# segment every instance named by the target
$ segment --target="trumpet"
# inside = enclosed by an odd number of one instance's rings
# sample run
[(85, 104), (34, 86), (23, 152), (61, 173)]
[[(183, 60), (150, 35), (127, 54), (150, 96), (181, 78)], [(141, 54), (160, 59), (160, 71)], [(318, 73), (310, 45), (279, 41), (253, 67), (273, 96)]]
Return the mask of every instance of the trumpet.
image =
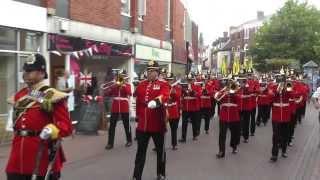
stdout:
[(122, 86), (125, 82), (125, 78), (122, 76), (118, 74), (116, 79), (109, 82), (105, 83), (100, 86), (101, 89), (105, 90), (110, 88), (116, 85), (118, 86)]

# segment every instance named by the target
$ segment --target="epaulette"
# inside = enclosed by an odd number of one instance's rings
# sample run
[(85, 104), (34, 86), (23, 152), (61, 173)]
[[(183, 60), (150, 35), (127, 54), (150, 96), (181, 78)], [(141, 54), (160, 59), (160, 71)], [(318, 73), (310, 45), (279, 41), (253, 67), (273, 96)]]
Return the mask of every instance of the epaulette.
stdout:
[(56, 103), (67, 98), (68, 96), (68, 94), (60, 91), (54, 88), (50, 88), (52, 87), (48, 88), (48, 89), (44, 91), (45, 97), (46, 99), (50, 99), (52, 103)]

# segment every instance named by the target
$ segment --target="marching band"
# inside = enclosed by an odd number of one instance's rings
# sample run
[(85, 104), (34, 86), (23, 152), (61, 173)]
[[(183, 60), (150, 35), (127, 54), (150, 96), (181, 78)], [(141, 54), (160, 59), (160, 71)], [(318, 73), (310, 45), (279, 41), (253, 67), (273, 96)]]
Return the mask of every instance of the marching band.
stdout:
[[(283, 158), (287, 157), (287, 146), (293, 146), (294, 133), (297, 123), (301, 123), (304, 115), (309, 92), (309, 87), (303, 80), (301, 75), (292, 69), (286, 72), (282, 69), (279, 73), (267, 74), (254, 74), (252, 70), (241, 70), (238, 75), (230, 75), (226, 77), (220, 77), (208, 71), (204, 73), (188, 73), (183, 79), (177, 79), (172, 72), (160, 68), (156, 62), (150, 61), (146, 73), (142, 73), (134, 83), (135, 89), (133, 95), (136, 99), (136, 120), (138, 124), (136, 134), (138, 145), (135, 164), (134, 179), (141, 179), (149, 137), (153, 138), (156, 148), (153, 149), (157, 154), (157, 167), (158, 179), (165, 179), (165, 136), (168, 123), (171, 130), (171, 142), (172, 150), (177, 150), (178, 144), (177, 137), (180, 117), (182, 122), (180, 143), (187, 143), (187, 130), (190, 122), (192, 126), (192, 137), (194, 141), (198, 140), (201, 130), (202, 119), (204, 119), (204, 130), (205, 134), (210, 134), (210, 122), (218, 117), (219, 127), (219, 152), (215, 155), (219, 159), (225, 157), (226, 147), (226, 136), (229, 128), (231, 135), (230, 144), (233, 155), (238, 153), (238, 146), (243, 136), (243, 143), (247, 143), (256, 133), (256, 126), (267, 125), (270, 118), (272, 125), (272, 142), (270, 162), (277, 162), (279, 149)], [(113, 97), (112, 109), (108, 144), (105, 149), (113, 148), (115, 125), (120, 116), (123, 121), (127, 138), (127, 147), (131, 146), (131, 129), (129, 125), (128, 98), (132, 95), (130, 85), (125, 81), (127, 75), (119, 72), (113, 83), (106, 83), (102, 85), (105, 96)], [(157, 72), (152, 77), (153, 72)]]

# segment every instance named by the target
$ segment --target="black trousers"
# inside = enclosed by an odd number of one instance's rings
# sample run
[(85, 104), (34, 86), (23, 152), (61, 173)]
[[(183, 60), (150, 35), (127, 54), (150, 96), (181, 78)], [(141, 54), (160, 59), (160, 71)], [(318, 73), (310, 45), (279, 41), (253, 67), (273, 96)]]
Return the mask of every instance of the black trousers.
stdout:
[(177, 146), (177, 132), (179, 121), (179, 119), (171, 119), (173, 120), (169, 120), (170, 127), (171, 131), (171, 142), (172, 146)]
[(273, 122), (272, 125), (273, 132), (272, 143), (272, 156), (278, 157), (279, 149), (283, 150), (282, 151), (282, 153), (286, 153), (287, 149), (289, 133), (289, 123), (283, 123)]
[(230, 145), (232, 148), (237, 148), (240, 142), (240, 122), (224, 122), (220, 121), (219, 124), (219, 152), (225, 153), (225, 149), (226, 139), (227, 130), (230, 129), (231, 134)]
[(298, 109), (297, 107), (296, 114), (297, 122), (301, 123), (302, 121), (302, 119), (304, 115), (303, 114), (305, 110), (304, 111), (304, 107), (299, 107)]
[(214, 117), (216, 110), (216, 104), (217, 104), (215, 99), (212, 99), (211, 102), (212, 107), (211, 112), (211, 118)]
[(249, 133), (250, 117), (250, 111), (242, 111), (240, 114), (241, 127), (241, 131), (243, 138), (247, 140), (249, 137)]
[(129, 124), (129, 113), (112, 113), (111, 116), (110, 120), (109, 135), (108, 144), (110, 145), (114, 145), (115, 130), (117, 123), (117, 121), (121, 118), (123, 122), (123, 125), (125, 130), (127, 141), (128, 142), (132, 142), (132, 135), (131, 128)]
[(288, 143), (292, 142), (296, 126), (297, 122), (297, 113), (293, 113), (291, 116), (291, 119), (289, 123), (288, 124), (288, 130), (289, 136), (288, 135), (289, 140), (288, 138)]
[(166, 155), (164, 142), (165, 134), (161, 133), (151, 133), (147, 132), (137, 131), (137, 146), (138, 144), (135, 162), (134, 175), (133, 175), (137, 180), (141, 180), (142, 175), (146, 158), (146, 154), (148, 145), (149, 143), (150, 137), (152, 138), (156, 146), (157, 156), (157, 175), (161, 175), (165, 176), (166, 162)]
[(199, 121), (200, 121), (198, 116), (199, 112), (195, 111), (196, 112), (187, 112), (183, 111), (182, 114), (182, 139), (186, 141), (187, 131), (189, 119), (191, 120), (193, 133), (193, 137), (197, 137), (199, 134)]
[(205, 131), (208, 131), (210, 126), (210, 124), (211, 110), (208, 108), (202, 108), (200, 111), (201, 117), (200, 115), (199, 123), (199, 127), (198, 131), (200, 132), (202, 119), (203, 117), (205, 121)]
[(268, 104), (267, 114), (267, 118), (269, 121), (271, 114), (271, 107), (273, 106), (269, 105)]
[[(24, 175), (12, 173), (7, 173), (7, 180), (31, 180), (32, 176), (33, 175)], [(60, 173), (54, 173), (50, 175), (49, 180), (59, 180), (60, 178)], [(43, 180), (46, 178), (44, 177), (39, 176), (38, 175), (37, 180)]]
[(268, 122), (268, 115), (269, 105), (259, 105), (258, 108), (258, 113), (256, 122), (259, 126), (261, 122), (265, 124)]
[(256, 124), (256, 108), (257, 107), (253, 108), (254, 109), (250, 111), (250, 132), (251, 134), (255, 134)]

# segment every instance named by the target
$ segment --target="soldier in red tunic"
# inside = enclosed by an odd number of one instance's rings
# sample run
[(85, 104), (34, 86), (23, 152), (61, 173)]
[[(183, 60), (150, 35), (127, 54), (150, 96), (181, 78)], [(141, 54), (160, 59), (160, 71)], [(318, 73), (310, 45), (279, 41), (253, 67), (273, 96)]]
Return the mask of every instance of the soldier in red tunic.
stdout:
[(170, 95), (168, 101), (165, 105), (167, 109), (167, 118), (169, 122), (171, 130), (171, 138), (172, 150), (177, 150), (177, 132), (180, 116), (180, 109), (181, 105), (180, 103), (181, 95), (182, 91), (180, 85), (173, 81), (175, 80), (173, 73), (168, 73), (166, 79), (170, 85)]
[(263, 123), (265, 127), (269, 118), (268, 115), (268, 113), (269, 107), (271, 103), (271, 94), (267, 86), (267, 83), (264, 78), (260, 83), (260, 89), (258, 95), (257, 101), (258, 107), (258, 113), (256, 122), (257, 126), (260, 126), (261, 123)]
[(272, 103), (272, 127), (273, 131), (272, 144), (273, 142), (272, 151), (272, 156), (270, 159), (271, 162), (276, 162), (278, 157), (279, 148), (281, 148), (282, 152), (282, 157), (286, 158), (287, 156), (287, 148), (289, 137), (289, 124), (291, 117), (291, 112), (290, 103), (289, 101), (292, 97), (289, 89), (287, 89), (285, 75), (278, 75), (277, 78), (278, 85), (276, 89), (273, 89)]
[(151, 136), (155, 144), (157, 153), (157, 179), (162, 180), (166, 179), (165, 167), (166, 163), (166, 157), (164, 139), (165, 139), (166, 127), (167, 120), (166, 119), (166, 109), (164, 105), (167, 101), (169, 97), (169, 86), (165, 82), (158, 80), (159, 72), (159, 66), (157, 62), (149, 61), (147, 69), (147, 80), (141, 81), (137, 87), (134, 94), (136, 98), (137, 110), (138, 122), (138, 126), (136, 132), (137, 142), (138, 146), (136, 155), (134, 172), (133, 179), (137, 180), (141, 180), (144, 166), (146, 158), (146, 154), (149, 141)]
[(227, 86), (223, 89), (216, 93), (215, 97), (217, 101), (218, 101), (220, 105), (219, 118), (219, 153), (215, 156), (218, 158), (223, 158), (225, 155), (225, 151), (226, 137), (227, 131), (229, 128), (231, 132), (231, 136), (230, 145), (232, 148), (232, 153), (236, 154), (237, 152), (237, 147), (239, 143), (240, 139), (240, 117), (239, 104), (240, 98), (238, 94), (237, 93), (238, 89), (236, 83), (230, 80), (230, 81)]
[[(31, 177), (43, 180), (46, 175), (50, 176), (50, 180), (55, 180), (59, 179), (62, 166), (65, 159), (60, 143), (60, 139), (69, 135), (73, 132), (71, 122), (67, 108), (67, 94), (63, 93), (44, 84), (43, 80), (47, 78), (45, 58), (39, 54), (29, 56), (23, 67), (23, 79), (27, 86), (16, 93), (13, 98), (14, 114), (14, 134), (11, 151), (6, 169), (7, 177), (8, 180), (31, 180)], [(50, 149), (51, 153), (47, 153)]]
[[(203, 118), (204, 118), (205, 122), (205, 130), (206, 134), (209, 134), (210, 121), (212, 112), (212, 104), (211, 97), (213, 97), (213, 92), (214, 92), (213, 88), (214, 88), (212, 83), (209, 80), (209, 76), (205, 76), (204, 74), (203, 80), (204, 78), (204, 83), (202, 84), (202, 88), (200, 100), (200, 110), (201, 118)], [(199, 122), (199, 127), (201, 127), (201, 125), (202, 119), (200, 119)]]
[(193, 133), (193, 140), (197, 140), (197, 138), (199, 134), (198, 130), (199, 120), (200, 120), (198, 116), (199, 116), (200, 104), (199, 104), (201, 93), (201, 86), (195, 84), (194, 80), (194, 76), (191, 72), (187, 75), (188, 83), (184, 85), (183, 84), (182, 93), (182, 101), (181, 99), (182, 105), (182, 136), (179, 142), (184, 143), (186, 142), (187, 130), (189, 119), (191, 120)]
[(114, 145), (114, 142), (115, 130), (117, 122), (120, 118), (123, 122), (123, 124), (126, 135), (127, 142), (125, 146), (129, 148), (132, 144), (132, 137), (130, 124), (129, 119), (129, 97), (132, 95), (131, 90), (131, 85), (124, 80), (127, 78), (127, 74), (125, 70), (121, 71), (116, 77), (115, 82), (116, 83), (109, 88), (105, 90), (105, 96), (107, 96), (112, 97), (112, 101), (111, 116), (110, 120), (109, 137), (108, 143), (105, 149), (112, 149)]
[(248, 143), (249, 135), (250, 124), (250, 120), (252, 108), (251, 96), (252, 92), (253, 92), (248, 83), (247, 79), (243, 77), (239, 78), (238, 79), (240, 85), (240, 89), (238, 92), (238, 93), (240, 97), (240, 107), (239, 105), (241, 124), (241, 131), (244, 139), (243, 141), (244, 143)]
[(257, 105), (256, 101), (257, 97), (257, 94), (259, 90), (259, 83), (252, 73), (254, 72), (250, 69), (249, 68), (248, 75), (248, 84), (251, 92), (250, 95), (250, 104), (251, 108), (250, 113), (250, 135), (253, 136), (255, 135), (256, 121), (256, 113)]

